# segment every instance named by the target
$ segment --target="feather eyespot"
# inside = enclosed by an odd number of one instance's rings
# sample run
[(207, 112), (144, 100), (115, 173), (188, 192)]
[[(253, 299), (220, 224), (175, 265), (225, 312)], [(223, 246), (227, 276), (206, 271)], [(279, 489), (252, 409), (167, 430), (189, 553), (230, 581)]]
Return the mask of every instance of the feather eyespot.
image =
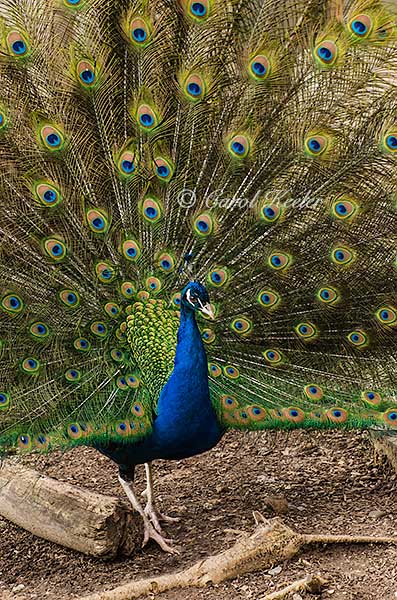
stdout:
[(46, 339), (50, 335), (50, 331), (48, 326), (44, 323), (40, 322), (36, 322), (32, 324), (31, 324), (29, 328), (29, 333), (36, 339)]
[(160, 181), (167, 182), (173, 177), (174, 167), (170, 160), (168, 160), (163, 157), (156, 157), (153, 162), (153, 169), (155, 174)]
[(257, 299), (258, 303), (263, 307), (268, 309), (276, 307), (280, 303), (281, 297), (277, 293), (270, 290), (263, 290), (258, 293)]
[(130, 435), (130, 426), (129, 422), (125, 421), (122, 421), (115, 424), (115, 430), (117, 434), (123, 437)]
[(268, 264), (270, 268), (277, 270), (283, 270), (289, 267), (292, 261), (292, 259), (290, 255), (286, 253), (280, 252), (274, 252), (270, 254), (268, 260)]
[(209, 16), (210, 12), (210, 4), (211, 0), (188, 0), (187, 9), (188, 7), (188, 13), (190, 17), (197, 22), (201, 22), (206, 20)]
[(48, 448), (50, 440), (47, 436), (46, 436), (42, 434), (37, 436), (36, 436), (33, 441), (35, 447), (41, 450), (44, 450)]
[(236, 333), (240, 335), (245, 335), (252, 331), (253, 325), (251, 320), (245, 317), (241, 316), (242, 317), (237, 317), (233, 319), (230, 326), (232, 330)]
[(160, 291), (161, 287), (161, 281), (156, 277), (148, 277), (146, 280), (146, 286), (147, 290), (153, 293), (156, 293)]
[(334, 288), (330, 287), (322, 287), (317, 293), (317, 299), (324, 303), (325, 304), (333, 305), (337, 303), (340, 299), (340, 295), (338, 291)]
[(223, 368), (224, 375), (230, 379), (238, 379), (240, 375), (239, 371), (236, 367), (229, 365), (228, 365)]
[(173, 294), (172, 299), (171, 298), (172, 303), (175, 308), (180, 309), (181, 303), (181, 295), (178, 291), (177, 293)]
[(219, 267), (215, 266), (208, 274), (207, 279), (209, 284), (217, 288), (224, 286), (229, 280), (229, 274), (228, 270), (224, 267)]
[(322, 422), (322, 423), (326, 422), (327, 418), (323, 411), (321, 410), (317, 410), (310, 413), (309, 413), (308, 417), (316, 422)]
[(138, 107), (137, 114), (137, 118), (138, 124), (140, 128), (146, 131), (150, 131), (158, 125), (159, 120), (157, 115), (153, 109), (147, 104), (143, 104)]
[(175, 268), (175, 257), (168, 253), (161, 253), (161, 254), (157, 256), (157, 262), (158, 266), (163, 272), (168, 273), (172, 272)]
[(8, 393), (4, 392), (0, 392), (0, 411), (8, 409), (10, 406), (10, 396)]
[(5, 113), (3, 109), (0, 108), (0, 131), (4, 129), (6, 129), (5, 128), (7, 124), (7, 118)]
[(193, 222), (193, 229), (196, 234), (201, 237), (205, 237), (211, 235), (214, 230), (214, 221), (211, 215), (207, 213), (202, 213), (195, 218)]
[[(140, 383), (140, 378), (137, 376), (133, 374), (127, 374), (126, 377), (127, 386), (133, 389), (135, 389), (139, 387)], [(135, 413), (138, 414), (138, 403), (135, 403)], [(143, 414), (143, 409), (141, 406), (141, 414)]]
[(25, 373), (31, 375), (37, 374), (39, 371), (41, 366), (39, 360), (33, 357), (28, 357), (21, 361), (20, 366), (21, 366), (21, 370)]
[(34, 188), (34, 193), (35, 197), (42, 206), (53, 207), (57, 205), (61, 202), (62, 198), (60, 193), (58, 189), (52, 184), (45, 182), (41, 182), (36, 184)]
[(126, 391), (128, 388), (126, 377), (123, 375), (121, 376), (119, 376), (116, 381), (116, 386), (121, 390)]
[(117, 363), (120, 363), (124, 361), (124, 355), (123, 351), (117, 348), (113, 348), (110, 353), (111, 358)]
[(299, 324), (295, 327), (295, 331), (299, 337), (305, 340), (312, 340), (317, 337), (318, 333), (316, 326), (311, 323), (307, 322), (303, 322)]
[(329, 67), (333, 65), (336, 61), (338, 54), (338, 49), (335, 43), (331, 40), (324, 40), (324, 41), (316, 45), (314, 51), (314, 57), (318, 64), (325, 67)]
[(357, 212), (358, 208), (357, 204), (352, 200), (347, 200), (339, 199), (334, 202), (332, 206), (332, 216), (338, 219), (347, 220), (354, 216)]
[(294, 407), (289, 407), (284, 409), (283, 410), (283, 416), (289, 421), (295, 423), (300, 423), (304, 421), (305, 417), (305, 413), (300, 408)]
[(306, 154), (313, 157), (316, 156), (320, 156), (326, 151), (329, 144), (329, 141), (327, 137), (323, 135), (311, 135), (305, 139), (305, 148)]
[(103, 283), (107, 284), (112, 282), (116, 276), (116, 272), (113, 266), (108, 263), (103, 261), (96, 264), (95, 269), (95, 273), (99, 281)]
[(163, 212), (160, 202), (156, 199), (147, 196), (144, 200), (141, 206), (142, 215), (146, 222), (153, 224), (157, 223), (161, 220)]
[(28, 450), (31, 448), (32, 444), (31, 436), (26, 434), (18, 436), (18, 447), (23, 450)]
[(134, 295), (136, 292), (136, 288), (135, 286), (132, 282), (126, 281), (121, 284), (120, 291), (123, 297), (127, 299), (131, 299)]
[(209, 363), (208, 367), (208, 371), (211, 376), (215, 378), (219, 377), (222, 373), (222, 369), (215, 363)]
[(349, 416), (347, 411), (341, 408), (330, 408), (326, 413), (326, 415), (331, 422), (338, 423), (344, 423), (348, 420), (348, 416)]
[(134, 261), (138, 259), (141, 253), (141, 250), (139, 245), (135, 240), (130, 239), (123, 241), (121, 248), (122, 255), (129, 261)]
[(90, 325), (90, 329), (91, 333), (92, 333), (99, 338), (104, 338), (108, 335), (109, 329), (108, 331), (108, 327), (105, 322), (99, 321), (95, 321)]
[(274, 365), (282, 363), (284, 359), (282, 353), (274, 349), (268, 349), (263, 352), (263, 355), (266, 361), (270, 364)]
[(44, 241), (44, 249), (46, 253), (50, 258), (56, 262), (59, 262), (65, 259), (67, 253), (67, 249), (65, 243), (58, 239), (54, 238), (50, 238)]
[(212, 329), (207, 328), (202, 331), (202, 338), (204, 342), (204, 343), (209, 344), (215, 341), (215, 334)]
[(97, 234), (102, 234), (106, 233), (109, 227), (109, 220), (106, 214), (102, 211), (95, 209), (89, 209), (86, 213), (86, 219), (88, 226), (90, 230)]
[(151, 40), (151, 30), (149, 22), (140, 17), (136, 17), (131, 20), (130, 25), (130, 39), (134, 45), (141, 48), (146, 47)]
[(259, 82), (263, 82), (269, 77), (271, 69), (270, 63), (268, 58), (261, 54), (257, 54), (259, 55), (254, 56), (249, 63), (248, 71), (250, 75), (255, 81)]
[(7, 36), (6, 40), (8, 49), (13, 56), (17, 58), (23, 58), (27, 56), (30, 52), (30, 48), (26, 38), (18, 31), (11, 31)]
[(91, 343), (85, 338), (77, 338), (73, 343), (74, 348), (78, 351), (85, 353), (90, 351), (91, 349)]
[(78, 423), (70, 423), (72, 424), (68, 425), (67, 430), (68, 436), (72, 439), (79, 439), (82, 437), (83, 433), (82, 429)]
[(135, 416), (140, 417), (144, 416), (145, 411), (144, 410), (142, 404), (138, 402), (134, 402), (132, 406), (131, 407), (131, 411)]
[(383, 420), (389, 425), (394, 426), (392, 427), (397, 427), (397, 409), (393, 408), (395, 409), (390, 409), (383, 414)]
[(246, 411), (251, 420), (255, 421), (259, 421), (263, 420), (267, 417), (267, 413), (265, 409), (257, 405), (253, 405), (246, 407), (245, 411)]
[(83, 5), (85, 0), (64, 0), (65, 5), (70, 8), (78, 8)]
[(24, 308), (24, 304), (22, 299), (19, 295), (15, 294), (8, 294), (4, 296), (1, 302), (1, 307), (10, 315), (14, 315), (18, 314), (22, 312)]
[(135, 174), (137, 167), (137, 152), (132, 150), (128, 149), (123, 151), (120, 155), (118, 159), (117, 166), (120, 174), (125, 178), (127, 178)]
[(121, 310), (120, 306), (117, 304), (113, 302), (109, 302), (104, 305), (104, 310), (107, 316), (111, 318), (117, 318), (120, 316)]
[(348, 334), (347, 338), (350, 343), (355, 346), (361, 348), (368, 346), (369, 342), (369, 338), (368, 336), (364, 331), (360, 330), (356, 330)]
[(383, 149), (391, 153), (396, 153), (397, 151), (397, 132), (392, 131), (394, 132), (389, 132), (384, 136), (383, 141)]
[(227, 146), (229, 153), (233, 158), (242, 159), (246, 158), (250, 152), (251, 148), (251, 144), (249, 138), (244, 135), (240, 134), (232, 137), (229, 141)]
[(234, 410), (238, 407), (238, 403), (236, 399), (232, 396), (226, 395), (222, 395), (221, 398), (221, 403), (224, 409), (229, 410)]
[(97, 82), (97, 73), (96, 68), (90, 61), (86, 60), (81, 60), (77, 65), (76, 70), (79, 82), (85, 87), (89, 88), (94, 86)]
[(383, 306), (375, 313), (378, 321), (382, 324), (388, 326), (392, 326), (397, 325), (397, 313), (396, 309), (390, 306)]
[(266, 202), (260, 206), (259, 211), (259, 217), (262, 222), (271, 224), (279, 221), (283, 214), (283, 210), (278, 204)]
[(77, 383), (80, 381), (81, 377), (81, 372), (77, 369), (73, 368), (69, 368), (71, 369), (66, 370), (64, 374), (66, 380), (71, 383)]
[(332, 250), (331, 255), (331, 259), (335, 264), (340, 265), (347, 265), (354, 261), (355, 256), (352, 250), (346, 247), (342, 247), (337, 247)]
[(64, 143), (64, 137), (61, 131), (57, 128), (51, 125), (46, 124), (41, 127), (40, 132), (40, 137), (42, 142), (46, 149), (51, 151), (55, 151), (59, 150), (63, 147)]
[(58, 294), (59, 299), (66, 307), (71, 308), (78, 308), (80, 304), (80, 297), (79, 293), (75, 290), (69, 289), (61, 290)]
[(323, 389), (319, 386), (315, 384), (309, 384), (304, 387), (304, 392), (306, 396), (309, 400), (313, 400), (317, 401), (322, 399), (324, 395)]
[(382, 402), (382, 398), (380, 394), (379, 393), (372, 390), (368, 390), (370, 391), (363, 391), (361, 395), (361, 396), (364, 401), (372, 406), (379, 406)]
[(141, 301), (145, 301), (149, 299), (150, 297), (150, 295), (148, 291), (144, 290), (139, 290), (141, 291), (137, 292), (137, 299)]
[(183, 88), (186, 98), (193, 102), (201, 101), (204, 97), (206, 92), (206, 87), (204, 79), (200, 75), (196, 74), (192, 74), (187, 77), (184, 83)]
[(373, 23), (371, 18), (369, 15), (361, 14), (350, 20), (348, 27), (351, 33), (358, 38), (363, 39), (367, 37), (371, 32), (373, 27)]

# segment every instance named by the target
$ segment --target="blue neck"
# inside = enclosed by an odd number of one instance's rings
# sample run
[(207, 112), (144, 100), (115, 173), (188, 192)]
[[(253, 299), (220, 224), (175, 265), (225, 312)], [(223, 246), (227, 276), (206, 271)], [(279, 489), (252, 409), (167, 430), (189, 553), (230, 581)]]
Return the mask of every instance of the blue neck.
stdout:
[(178, 333), (178, 338), (175, 355), (174, 368), (160, 395), (157, 408), (156, 428), (164, 425), (181, 430), (186, 429), (187, 423), (192, 423), (201, 419), (205, 420), (214, 414), (211, 403), (208, 382), (208, 368), (207, 357), (196, 320), (194, 312), (181, 305), (181, 318)]
[(186, 308), (182, 304), (181, 309), (180, 325), (178, 331), (176, 353), (175, 357), (173, 374), (177, 375), (182, 374), (188, 369), (194, 368), (197, 378), (202, 378), (207, 380), (207, 359), (199, 329), (197, 325), (194, 312)]

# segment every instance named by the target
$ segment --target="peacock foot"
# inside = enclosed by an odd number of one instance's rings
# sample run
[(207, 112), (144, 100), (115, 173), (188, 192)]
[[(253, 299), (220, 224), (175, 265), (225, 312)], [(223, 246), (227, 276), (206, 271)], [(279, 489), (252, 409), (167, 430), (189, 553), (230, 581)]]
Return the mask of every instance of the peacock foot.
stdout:
[(160, 523), (163, 522), (177, 522), (181, 520), (177, 517), (171, 517), (167, 515), (160, 513), (155, 507), (152, 503), (148, 502), (144, 510), (145, 515), (147, 516), (154, 527), (158, 533), (162, 534), (162, 529)]
[(162, 534), (155, 528), (154, 524), (150, 521), (146, 515), (143, 517), (144, 525), (144, 538), (142, 543), (142, 547), (146, 546), (150, 539), (154, 540), (161, 548), (162, 550), (171, 554), (180, 554), (178, 549), (172, 545), (172, 540), (170, 539), (164, 538)]

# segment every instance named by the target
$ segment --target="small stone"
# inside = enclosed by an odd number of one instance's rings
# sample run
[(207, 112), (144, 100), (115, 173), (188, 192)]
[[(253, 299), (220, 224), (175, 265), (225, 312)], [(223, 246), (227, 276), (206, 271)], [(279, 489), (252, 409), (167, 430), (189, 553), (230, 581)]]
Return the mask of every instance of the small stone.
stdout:
[(302, 596), (300, 594), (296, 593), (295, 593), (292, 598), (292, 600), (303, 600)]
[(25, 589), (25, 585), (23, 584), (18, 584), (12, 588), (12, 593), (16, 594), (24, 590)]
[(264, 499), (267, 506), (271, 508), (275, 513), (279, 515), (288, 513), (289, 508), (287, 500), (284, 496), (270, 496)]
[(380, 518), (386, 515), (387, 513), (386, 511), (377, 509), (379, 510), (374, 510), (369, 512), (369, 517), (375, 519)]
[(268, 571), (267, 573), (272, 576), (274, 575), (278, 575), (282, 571), (282, 567), (281, 566), (277, 566), (269, 570)]

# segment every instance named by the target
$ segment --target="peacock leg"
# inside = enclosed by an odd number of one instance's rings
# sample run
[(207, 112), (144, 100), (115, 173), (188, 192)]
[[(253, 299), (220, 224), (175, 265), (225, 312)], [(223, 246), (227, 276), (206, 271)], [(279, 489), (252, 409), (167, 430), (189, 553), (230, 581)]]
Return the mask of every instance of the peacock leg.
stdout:
[(153, 539), (164, 551), (173, 554), (179, 554), (178, 550), (170, 545), (171, 540), (165, 538), (156, 529), (149, 519), (135, 494), (133, 487), (133, 481), (128, 481), (122, 478), (119, 473), (119, 481), (133, 507), (142, 517), (144, 525), (144, 537), (142, 547), (143, 547), (148, 543), (149, 539)]
[(144, 512), (149, 518), (156, 530), (160, 533), (162, 531), (160, 523), (161, 521), (168, 522), (178, 522), (180, 519), (176, 517), (172, 517), (163, 514), (159, 512), (156, 508), (154, 496), (152, 465), (151, 463), (145, 463), (145, 470), (146, 474), (147, 486), (144, 494), (147, 498), (147, 503)]

